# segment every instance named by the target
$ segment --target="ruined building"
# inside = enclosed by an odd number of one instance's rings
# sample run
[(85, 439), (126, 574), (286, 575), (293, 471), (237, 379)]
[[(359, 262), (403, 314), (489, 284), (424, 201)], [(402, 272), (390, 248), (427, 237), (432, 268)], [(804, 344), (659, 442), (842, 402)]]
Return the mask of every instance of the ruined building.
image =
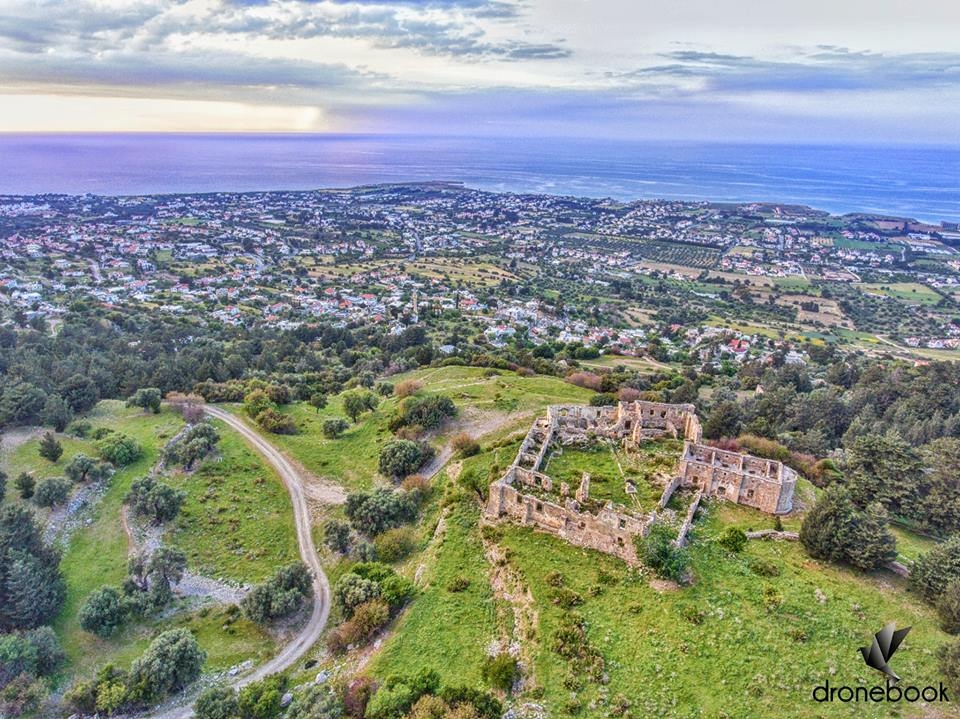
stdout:
[[(722, 450), (701, 443), (701, 426), (693, 405), (636, 401), (605, 407), (562, 405), (549, 407), (546, 416), (537, 419), (525, 438), (512, 465), (490, 487), (485, 514), (491, 520), (504, 518), (556, 534), (574, 545), (591, 548), (620, 557), (631, 564), (638, 561), (633, 537), (643, 535), (678, 487), (692, 488), (696, 493), (677, 541), (682, 543), (701, 497), (718, 497), (774, 514), (790, 512), (797, 473), (779, 462)], [(550, 448), (603, 440), (618, 442), (628, 452), (644, 441), (663, 437), (685, 440), (675, 475), (667, 482), (657, 506), (645, 511), (635, 511), (590, 498), (590, 475), (585, 473), (574, 493), (565, 482), (556, 487), (553, 479), (541, 471)]]

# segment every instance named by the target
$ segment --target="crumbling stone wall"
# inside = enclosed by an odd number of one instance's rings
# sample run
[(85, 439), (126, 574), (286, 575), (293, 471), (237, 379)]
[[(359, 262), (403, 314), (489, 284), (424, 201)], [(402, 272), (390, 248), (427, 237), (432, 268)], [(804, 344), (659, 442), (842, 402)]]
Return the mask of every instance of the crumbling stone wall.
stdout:
[[(553, 533), (574, 545), (592, 548), (635, 563), (637, 558), (633, 537), (645, 535), (656, 516), (656, 509), (646, 514), (619, 512), (610, 501), (598, 509), (589, 497), (590, 478), (586, 473), (574, 497), (569, 496), (569, 487), (564, 483), (556, 493), (552, 479), (540, 470), (552, 443), (564, 445), (607, 439), (619, 442), (628, 450), (647, 440), (663, 437), (683, 438), (684, 446), (677, 476), (671, 479), (664, 491), (657, 509), (663, 509), (676, 486), (697, 488), (697, 505), (701, 497), (717, 497), (776, 514), (790, 512), (797, 474), (779, 462), (702, 445), (702, 429), (693, 405), (635, 401), (614, 406), (558, 405), (549, 407), (546, 416), (536, 420), (522, 443), (515, 460), (502, 477), (491, 484), (485, 514), (490, 520), (507, 519)], [(695, 504), (685, 523), (684, 536), (692, 520)]]

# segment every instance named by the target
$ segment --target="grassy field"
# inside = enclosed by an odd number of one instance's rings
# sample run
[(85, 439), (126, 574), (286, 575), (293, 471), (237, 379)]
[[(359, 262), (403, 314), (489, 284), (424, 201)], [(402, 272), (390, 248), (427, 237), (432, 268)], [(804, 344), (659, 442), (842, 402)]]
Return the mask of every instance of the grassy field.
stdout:
[[(483, 368), (451, 366), (416, 371), (390, 377), (389, 381), (395, 383), (408, 379), (423, 381), (423, 394), (445, 394), (451, 397), (461, 412), (457, 421), (447, 426), (435, 440), (436, 445), (442, 444), (447, 436), (462, 429), (490, 438), (525, 427), (536, 413), (543, 411), (548, 404), (556, 402), (585, 402), (592, 393), (553, 377), (521, 377), (507, 370), (489, 376)], [(322, 434), (323, 420), (335, 417), (347, 417), (342, 408), (342, 394), (331, 398), (327, 406), (318, 412), (306, 403), (295, 403), (281, 410), (294, 417), (300, 432), (294, 435), (271, 435), (270, 440), (313, 473), (337, 483), (350, 490), (367, 488), (385, 480), (379, 477), (377, 468), (380, 447), (394, 437), (387, 426), (397, 404), (396, 397), (382, 398), (376, 411), (364, 413), (339, 439), (325, 439)], [(477, 421), (481, 409), (490, 421)], [(242, 408), (235, 406), (230, 410), (239, 414)]]
[(216, 426), (221, 435), (218, 456), (205, 461), (194, 473), (173, 473), (170, 483), (187, 492), (187, 500), (173, 527), (171, 542), (186, 552), (191, 570), (208, 576), (244, 583), (261, 581), (274, 572), (277, 567), (296, 560), (298, 552), (289, 497), (276, 472), (245, 444), (241, 438), (218, 420)]
[[(163, 619), (153, 618), (123, 628), (118, 634), (104, 641), (80, 629), (76, 619), (80, 606), (92, 591), (106, 584), (119, 585), (126, 576), (129, 545), (120, 521), (121, 505), (133, 479), (144, 475), (154, 465), (164, 445), (183, 426), (180, 417), (167, 410), (153, 416), (116, 401), (102, 401), (88, 416), (94, 427), (107, 427), (133, 436), (144, 447), (144, 457), (115, 474), (106, 493), (91, 514), (91, 522), (73, 534), (60, 563), (67, 586), (67, 600), (54, 626), (68, 655), (67, 675), (87, 675), (109, 660), (124, 666), (137, 657), (155, 636), (166, 629), (183, 626), (192, 630), (208, 654), (207, 670), (225, 669), (247, 658), (263, 658), (274, 652), (274, 639), (255, 625), (218, 607), (188, 609)], [(272, 560), (296, 557), (289, 503), (278, 479), (231, 433), (221, 429), (223, 460), (205, 466), (190, 477), (180, 476), (177, 482), (187, 490), (186, 517), (196, 516), (202, 503), (199, 492), (215, 485), (223, 494), (223, 506), (216, 504), (219, 519), (230, 526), (214, 531), (206, 527), (202, 532), (178, 531), (174, 542), (188, 551), (190, 569), (247, 581), (264, 577)], [(62, 475), (64, 465), (77, 452), (97, 456), (94, 441), (61, 436), (65, 453), (55, 466), (37, 456), (36, 438), (23, 443), (7, 458), (9, 472), (31, 471), (38, 477)], [(242, 556), (231, 554), (225, 543), (238, 540), (246, 550)], [(212, 559), (197, 550), (201, 545), (206, 552), (224, 550), (224, 555)], [(249, 482), (256, 486), (256, 494), (242, 491)], [(264, 531), (271, 541), (261, 541)]]
[[(829, 677), (832, 685), (879, 684), (876, 673), (864, 665), (857, 651), (887, 621), (914, 628), (897, 657), (897, 671), (919, 686), (939, 682), (933, 650), (947, 638), (937, 627), (933, 611), (905, 592), (898, 578), (888, 573), (865, 575), (809, 560), (797, 544), (785, 542), (751, 542), (742, 555), (730, 555), (710, 541), (729, 523), (767, 524), (770, 518), (729, 504), (711, 508), (708, 518), (697, 526), (692, 552), (697, 580), (693, 587), (655, 589), (645, 576), (609, 556), (575, 548), (551, 536), (518, 527), (507, 527), (502, 542), (530, 587), (539, 609), (541, 638), (535, 671), (551, 716), (576, 716), (607, 717), (611, 710), (604, 698), (621, 694), (631, 703), (634, 716), (707, 717), (813, 717), (852, 716), (850, 705), (815, 703), (810, 699), (813, 688)], [(570, 671), (564, 659), (550, 649), (564, 612), (550, 601), (556, 590), (544, 580), (552, 570), (563, 575), (566, 586), (585, 599), (577, 611), (586, 618), (588, 641), (603, 654), (610, 680), (606, 688), (587, 683), (575, 696), (564, 685)], [(761, 577), (749, 567), (754, 559), (764, 559), (779, 568), (779, 577)], [(889, 716), (888, 708), (859, 706), (857, 716)], [(615, 582), (611, 585), (599, 582), (600, 569)], [(590, 587), (602, 587), (595, 597)]]
[(856, 286), (864, 292), (881, 295), (897, 299), (905, 302), (926, 305), (932, 305), (938, 303), (942, 298), (939, 294), (925, 285), (918, 283), (864, 283)]

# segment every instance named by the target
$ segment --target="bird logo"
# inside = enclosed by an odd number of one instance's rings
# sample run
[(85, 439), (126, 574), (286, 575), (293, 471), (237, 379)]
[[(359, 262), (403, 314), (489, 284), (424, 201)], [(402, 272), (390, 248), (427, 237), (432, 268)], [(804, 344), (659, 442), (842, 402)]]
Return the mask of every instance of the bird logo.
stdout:
[(884, 673), (888, 678), (888, 682), (896, 684), (901, 678), (889, 667), (889, 661), (892, 657), (912, 627), (897, 630), (894, 622), (890, 622), (881, 630), (874, 635), (872, 645), (858, 648), (867, 665)]

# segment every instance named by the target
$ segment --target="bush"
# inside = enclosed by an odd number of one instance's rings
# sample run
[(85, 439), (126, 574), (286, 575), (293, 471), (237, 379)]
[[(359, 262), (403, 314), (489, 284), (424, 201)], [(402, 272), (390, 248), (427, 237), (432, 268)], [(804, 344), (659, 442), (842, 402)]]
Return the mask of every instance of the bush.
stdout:
[(333, 593), (338, 605), (345, 617), (351, 618), (356, 608), (365, 603), (380, 598), (380, 585), (375, 581), (364, 578), (353, 572), (347, 572), (339, 578), (333, 588)]
[(129, 398), (126, 403), (128, 407), (138, 407), (156, 414), (160, 412), (162, 397), (161, 391), (157, 388), (141, 388), (136, 391), (136, 393)]
[(734, 527), (728, 527), (717, 541), (723, 547), (729, 551), (735, 553), (740, 553), (744, 548), (748, 540), (746, 535), (741, 529)]
[(666, 525), (655, 523), (651, 526), (647, 537), (635, 537), (638, 554), (648, 566), (652, 568), (659, 577), (676, 581), (682, 581), (689, 566), (689, 557), (685, 549), (674, 546), (674, 538), (670, 529)]
[(397, 383), (394, 387), (394, 395), (402, 399), (414, 395), (422, 389), (423, 383), (417, 380), (409, 379)]
[(960, 578), (960, 537), (955, 536), (942, 543), (935, 546), (929, 551), (918, 558), (912, 567), (907, 587), (918, 593), (928, 601), (933, 602), (937, 600), (951, 582)]
[(274, 434), (291, 435), (297, 433), (297, 426), (295, 421), (292, 417), (283, 414), (272, 408), (268, 408), (256, 415), (256, 423), (265, 430)]
[(67, 480), (63, 478), (49, 478), (41, 481), (37, 486), (32, 500), (40, 507), (51, 507), (66, 502), (69, 496), (71, 488), (71, 483)]
[(936, 607), (940, 621), (941, 628), (946, 632), (952, 634), (960, 634), (960, 579), (953, 579), (946, 586), (936, 601)]
[(395, 478), (400, 478), (414, 473), (424, 463), (424, 454), (420, 445), (410, 440), (399, 439), (388, 443), (381, 449), (379, 459), (379, 472), (385, 476)]
[(471, 586), (471, 581), (467, 578), (462, 576), (458, 576), (451, 581), (447, 586), (447, 591), (453, 593), (457, 593), (465, 591)]
[(257, 421), (259, 416), (267, 410), (276, 410), (276, 406), (264, 389), (256, 389), (246, 395), (243, 400), (245, 413), (250, 417)]
[(66, 432), (71, 435), (78, 438), (86, 438), (90, 433), (92, 429), (92, 424), (87, 420), (78, 419), (70, 422), (66, 429)]
[(76, 483), (91, 482), (96, 482), (104, 479), (109, 475), (110, 469), (110, 465), (105, 462), (95, 460), (82, 453), (75, 454), (64, 468), (64, 472), (67, 478)]
[(198, 697), (193, 707), (196, 719), (237, 719), (239, 715), (239, 703), (235, 690), (229, 687), (214, 687), (206, 690)]
[(398, 527), (384, 532), (375, 538), (374, 543), (378, 559), (388, 563), (398, 562), (410, 554), (416, 546), (415, 535), (412, 529), (405, 527)]
[(779, 576), (781, 572), (779, 567), (773, 562), (769, 560), (761, 558), (751, 558), (749, 562), (749, 566), (752, 572), (759, 576), (772, 578)]
[(123, 467), (135, 462), (143, 456), (143, 450), (139, 443), (133, 438), (118, 432), (112, 432), (98, 440), (97, 447), (101, 458), (117, 467)]
[(45, 432), (39, 443), (38, 452), (41, 457), (53, 463), (57, 462), (63, 454), (63, 448), (60, 442), (55, 438), (53, 434), (49, 432)]
[(937, 652), (939, 663), (940, 672), (944, 679), (944, 683), (955, 695), (960, 694), (960, 638), (949, 642), (941, 646)]
[(344, 554), (350, 549), (350, 528), (348, 524), (339, 520), (331, 519), (325, 522), (323, 526), (324, 530), (324, 543), (332, 550)]
[(467, 433), (459, 433), (451, 440), (451, 445), (457, 456), (461, 458), (466, 458), (478, 454), (481, 450), (480, 444)]
[(121, 595), (114, 587), (104, 586), (89, 595), (80, 610), (79, 617), (79, 623), (82, 629), (102, 637), (107, 637), (123, 624), (127, 616), (127, 609)]
[(603, 392), (593, 395), (590, 399), (590, 405), (595, 407), (610, 406), (616, 405), (618, 400), (617, 396), (612, 393)]
[(325, 419), (322, 425), (322, 432), (325, 437), (329, 439), (336, 439), (349, 428), (349, 423), (343, 418), (338, 418)]
[(492, 687), (506, 693), (510, 693), (515, 682), (521, 676), (517, 660), (508, 653), (501, 653), (494, 656), (488, 656), (485, 660), (481, 672), (483, 679)]
[(457, 412), (456, 406), (450, 398), (444, 395), (421, 396), (408, 397), (401, 401), (389, 423), (390, 430), (395, 432), (403, 427), (419, 427), (425, 430), (435, 429), (440, 426), (448, 419), (456, 416)]
[(373, 536), (412, 520), (416, 514), (416, 505), (409, 494), (400, 490), (393, 490), (386, 488), (378, 488), (370, 492), (355, 492), (348, 494), (345, 507), (345, 512), (352, 525), (360, 532)]
[(36, 481), (30, 473), (23, 472), (15, 479), (14, 483), (22, 499), (29, 499), (33, 497), (36, 485)]
[(291, 614), (300, 608), (304, 600), (311, 593), (312, 581), (309, 569), (301, 562), (296, 562), (278, 570), (272, 578), (254, 587), (242, 601), (241, 606), (246, 616), (255, 622), (262, 624)]
[(148, 517), (155, 526), (171, 520), (177, 516), (186, 498), (186, 493), (171, 486), (157, 480), (152, 475), (136, 480), (132, 483), (124, 501), (130, 505), (135, 514)]
[(359, 417), (366, 410), (374, 411), (379, 403), (379, 398), (371, 392), (367, 391), (353, 391), (343, 395), (342, 404), (344, 412), (350, 417), (351, 421), (356, 423)]
[(130, 675), (131, 696), (145, 703), (156, 701), (184, 688), (199, 677), (206, 655), (190, 631), (181, 628), (164, 632), (154, 639), (142, 656), (133, 663)]

